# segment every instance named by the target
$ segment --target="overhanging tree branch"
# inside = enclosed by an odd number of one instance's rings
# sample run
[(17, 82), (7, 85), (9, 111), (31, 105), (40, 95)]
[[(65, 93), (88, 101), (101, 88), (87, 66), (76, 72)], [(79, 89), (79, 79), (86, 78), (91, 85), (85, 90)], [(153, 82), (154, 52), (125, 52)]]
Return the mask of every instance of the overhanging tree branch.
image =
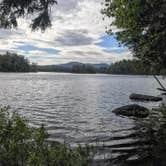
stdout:
[(1, 0), (0, 3), (0, 28), (8, 29), (9, 28), (13, 28), (17, 27), (17, 19), (26, 15), (36, 16), (32, 20), (31, 26), (32, 30), (35, 30), (40, 29), (43, 31), (45, 31), (50, 25), (51, 27), (50, 15), (51, 13), (49, 9), (55, 4), (57, 4), (57, 1), (55, 0)]

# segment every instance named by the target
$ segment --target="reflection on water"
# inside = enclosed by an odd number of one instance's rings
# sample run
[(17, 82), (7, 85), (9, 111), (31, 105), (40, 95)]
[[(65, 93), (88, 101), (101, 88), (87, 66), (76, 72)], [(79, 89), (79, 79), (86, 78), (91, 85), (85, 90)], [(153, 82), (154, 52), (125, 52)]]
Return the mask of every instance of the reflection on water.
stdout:
[[(85, 75), (67, 74), (45, 73), (24, 73), (20, 74), (8, 73), (0, 73), (0, 104), (6, 105), (10, 105), (13, 109), (18, 111), (22, 115), (29, 119), (29, 124), (36, 127), (44, 123), (50, 135), (50, 139), (53, 140), (64, 141), (70, 143), (73, 147), (77, 144), (84, 144), (86, 143), (97, 146), (100, 150), (97, 155), (98, 160), (105, 158), (111, 158), (113, 159), (124, 160), (128, 155), (132, 158), (136, 158), (135, 153), (141, 149), (139, 146), (143, 147), (143, 151), (149, 148), (149, 141), (142, 139), (142, 135), (146, 135), (147, 129), (141, 130), (145, 126), (140, 127), (143, 123), (131, 118), (118, 117), (112, 113), (112, 109), (126, 104), (133, 103), (128, 97), (131, 93), (140, 93), (152, 95), (159, 95), (156, 89), (158, 86), (153, 77), (141, 76), (123, 76), (101, 75)], [(140, 104), (149, 107), (156, 107), (160, 103), (141, 103)], [(113, 160), (109, 162), (117, 163)], [(141, 150), (139, 154), (143, 154)]]
[(136, 140), (133, 142), (128, 143), (124, 144), (124, 143), (116, 145), (111, 146), (112, 152), (118, 152), (121, 154), (117, 157), (109, 159), (107, 163), (118, 166), (165, 166), (166, 164), (166, 112), (166, 108), (164, 108), (165, 115), (158, 110), (152, 110), (152, 112), (149, 118), (145, 119), (139, 119), (135, 120), (135, 131), (134, 133), (124, 137), (120, 137), (120, 139), (133, 138)]

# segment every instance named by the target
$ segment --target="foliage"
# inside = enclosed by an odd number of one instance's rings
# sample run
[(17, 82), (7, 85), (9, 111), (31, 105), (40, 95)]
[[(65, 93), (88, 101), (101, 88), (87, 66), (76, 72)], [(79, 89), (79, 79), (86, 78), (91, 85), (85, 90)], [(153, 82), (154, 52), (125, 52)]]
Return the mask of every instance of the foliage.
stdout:
[(88, 73), (92, 74), (99, 73), (106, 73), (107, 69), (107, 67), (98, 67), (98, 68), (92, 65), (80, 64), (82, 65), (75, 65), (71, 67), (64, 67), (60, 65), (51, 65), (41, 66), (37, 66), (38, 71), (47, 72), (62, 72), (77, 73), (84, 73), (82, 74)]
[(152, 150), (150, 152), (151, 157), (154, 164), (155, 165), (159, 165), (164, 166), (166, 162), (166, 157), (165, 159), (166, 153), (166, 106), (163, 105), (159, 108), (154, 110), (162, 114), (160, 118), (154, 116), (151, 120), (151, 127), (150, 125), (151, 130), (151, 134), (149, 136), (151, 139), (152, 146)]
[(26, 15), (36, 16), (32, 21), (31, 26), (32, 30), (35, 30), (39, 28), (43, 31), (48, 27), (51, 26), (51, 22), (50, 17), (51, 6), (57, 3), (57, 1), (55, 0), (4, 0), (0, 1), (0, 28), (6, 28), (4, 29), (15, 27), (17, 27), (17, 19), (21, 17), (28, 16)]
[(140, 74), (138, 75), (147, 74), (149, 75), (154, 74), (166, 74), (164, 69), (160, 70), (162, 71), (155, 69), (157, 70), (150, 70), (149, 66), (140, 62), (139, 60), (124, 60), (117, 62), (111, 65), (110, 66), (108, 69), (108, 73), (111, 74), (131, 74), (135, 75)]
[(107, 32), (110, 34), (112, 33), (111, 27), (115, 26), (119, 29), (116, 33), (117, 38), (121, 43), (130, 48), (134, 55), (140, 59), (141, 61), (145, 61), (150, 64), (153, 68), (160, 67), (166, 68), (166, 46), (165, 42), (166, 34), (166, 0), (105, 0), (105, 6), (102, 12), (106, 17), (112, 18), (111, 26)]
[(27, 59), (23, 56), (22, 56), (12, 53), (7, 52), (5, 55), (0, 55), (0, 72), (25, 72), (36, 71), (36, 64), (32, 63), (32, 66), (29, 62), (28, 59)]
[(27, 121), (16, 113), (9, 114), (8, 108), (6, 107), (4, 108), (0, 108), (0, 161), (0, 165), (7, 166), (64, 166), (87, 166), (91, 164), (92, 156), (92, 148), (88, 146), (84, 147), (79, 146), (78, 148), (73, 149), (64, 144), (62, 144), (55, 142), (47, 142), (48, 134), (43, 125), (39, 128), (31, 128), (27, 125)]
[(63, 65), (51, 65), (41, 66), (37, 65), (34, 63), (30, 64), (30, 62), (23, 56), (22, 56), (12, 53), (7, 52), (5, 55), (0, 55), (0, 72), (35, 72), (39, 71), (46, 72), (61, 72), (80, 73), (88, 73), (93, 74), (98, 73), (117, 74), (149, 74), (147, 75), (153, 74), (157, 74), (166, 75), (166, 68), (156, 69), (151, 70), (147, 64), (146, 63), (142, 63), (138, 60), (135, 59), (131, 60), (123, 60), (110, 65), (109, 67), (96, 67), (92, 65), (88, 64), (74, 65), (71, 67), (63, 67)]
[(84, 65), (78, 66), (80, 65), (76, 65), (72, 67), (71, 72), (74, 73), (96, 73), (97, 71), (98, 70), (94, 67), (89, 65)]

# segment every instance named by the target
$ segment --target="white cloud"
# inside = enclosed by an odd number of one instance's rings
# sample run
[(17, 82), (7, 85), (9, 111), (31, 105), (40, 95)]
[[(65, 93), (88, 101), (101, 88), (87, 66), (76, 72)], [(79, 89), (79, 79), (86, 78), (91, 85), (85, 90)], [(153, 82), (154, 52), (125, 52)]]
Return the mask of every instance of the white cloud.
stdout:
[[(0, 52), (9, 51), (13, 51), (26, 56), (40, 64), (52, 64), (63, 63), (71, 61), (75, 61), (95, 63), (105, 62), (108, 63), (123, 59), (124, 58), (131, 58), (131, 54), (128, 52), (123, 52), (120, 54), (112, 52), (112, 53), (105, 52), (104, 48), (94, 43), (101, 41), (101, 37), (105, 35), (105, 29), (106, 25), (109, 25), (110, 20), (103, 21), (100, 11), (102, 7), (102, 0), (59, 0), (58, 5), (52, 8), (52, 28), (47, 29), (45, 33), (38, 31), (33, 33), (29, 27), (29, 18), (25, 19), (19, 19), (18, 23), (19, 23), (17, 30), (0, 30)], [(42, 48), (55, 49), (59, 51), (55, 55), (51, 54)], [(35, 47), (35, 49), (29, 50), (24, 50), (19, 46), (26, 46), (26, 45)]]

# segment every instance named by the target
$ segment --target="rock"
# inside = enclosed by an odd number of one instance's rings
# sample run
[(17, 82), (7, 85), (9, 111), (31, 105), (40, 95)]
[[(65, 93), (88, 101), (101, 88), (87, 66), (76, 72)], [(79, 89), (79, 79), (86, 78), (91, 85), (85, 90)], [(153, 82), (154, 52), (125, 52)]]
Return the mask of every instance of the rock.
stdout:
[(138, 117), (140, 118), (144, 118), (148, 116), (149, 114), (149, 110), (147, 108), (134, 104), (130, 105), (123, 106), (112, 111), (113, 112), (117, 115), (130, 116)]
[(135, 94), (132, 94), (128, 97), (131, 99), (135, 100), (148, 101), (161, 101), (162, 99), (162, 97), (152, 96), (147, 95), (137, 94), (133, 93)]

